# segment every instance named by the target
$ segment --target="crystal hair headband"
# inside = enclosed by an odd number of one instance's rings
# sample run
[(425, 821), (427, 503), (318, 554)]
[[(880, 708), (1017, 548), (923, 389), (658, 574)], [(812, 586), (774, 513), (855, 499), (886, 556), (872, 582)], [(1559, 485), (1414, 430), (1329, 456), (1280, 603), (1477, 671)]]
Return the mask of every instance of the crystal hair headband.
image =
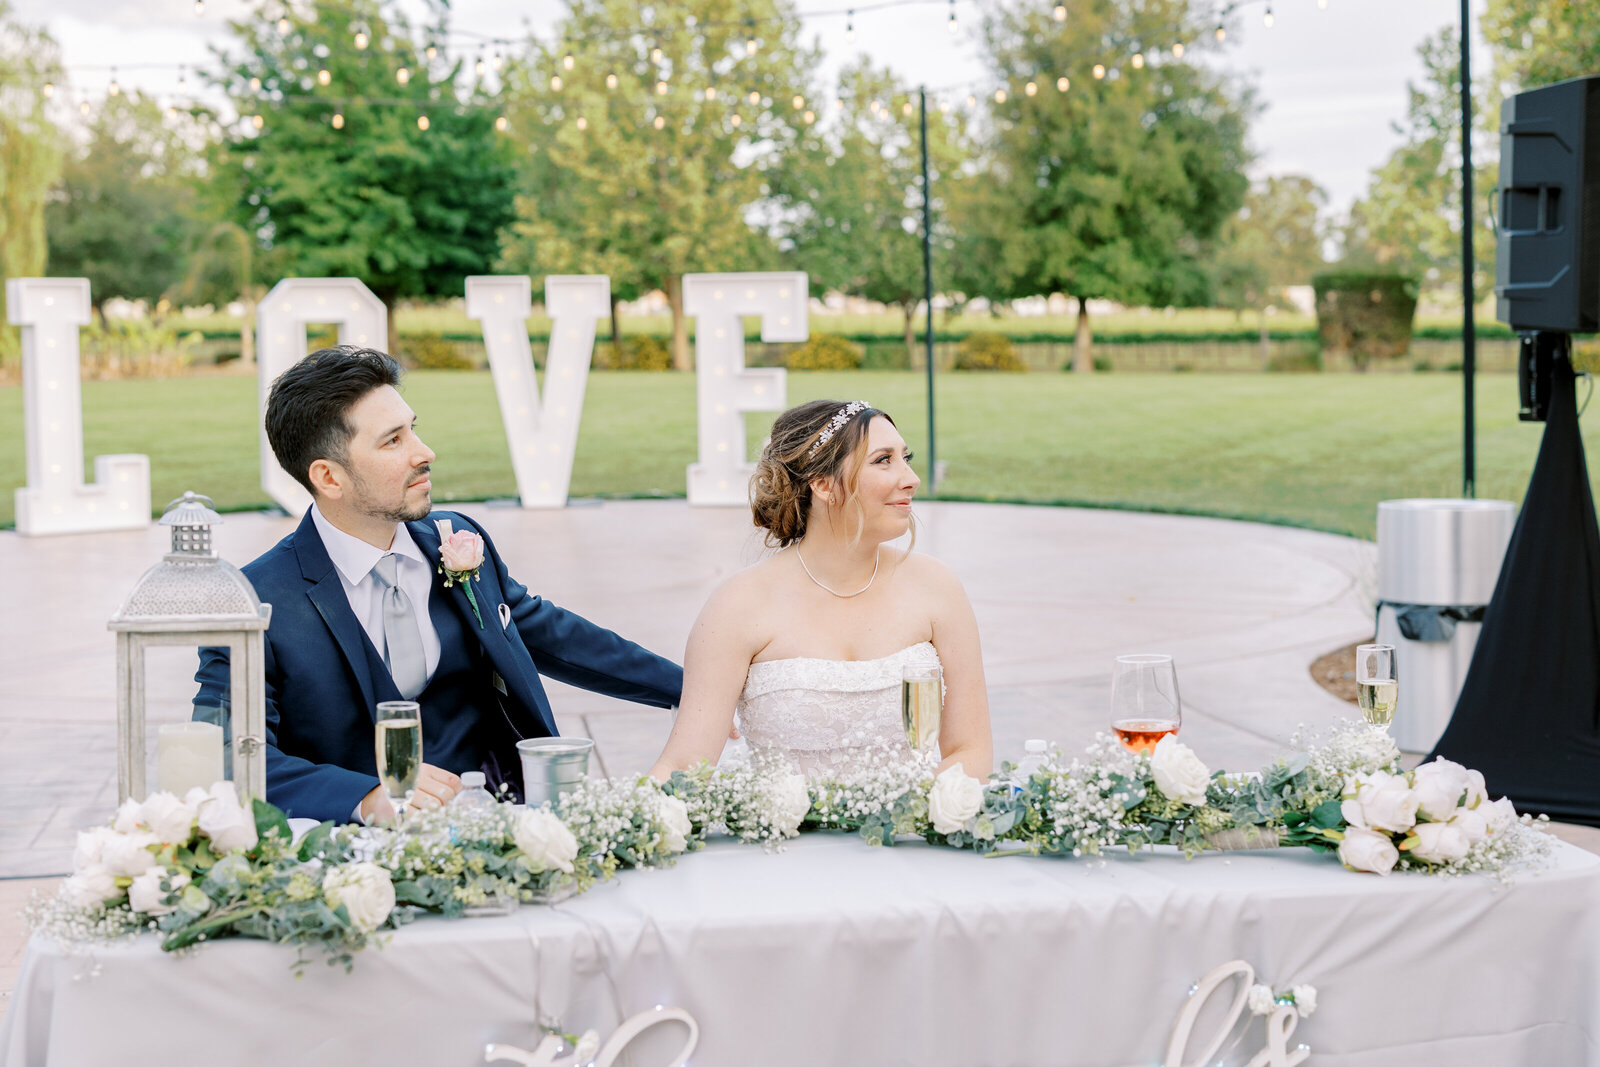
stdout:
[(807, 460), (813, 458), (820, 449), (829, 442), (834, 435), (855, 416), (871, 407), (867, 402), (854, 401), (845, 405), (831, 418), (807, 454)]

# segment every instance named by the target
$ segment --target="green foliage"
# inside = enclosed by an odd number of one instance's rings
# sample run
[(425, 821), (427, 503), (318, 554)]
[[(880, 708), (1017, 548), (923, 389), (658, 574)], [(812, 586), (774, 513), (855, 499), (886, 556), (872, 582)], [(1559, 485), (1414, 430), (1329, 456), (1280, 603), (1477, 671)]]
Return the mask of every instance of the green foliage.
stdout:
[(138, 319), (106, 318), (96, 315), (82, 331), (80, 345), (82, 369), (86, 378), (113, 379), (132, 377), (166, 377), (180, 373), (192, 363), (192, 349), (200, 337), (192, 333), (180, 333), (170, 319), (142, 318)]
[(401, 336), (399, 347), (399, 355), (404, 365), (410, 369), (443, 370), (463, 370), (474, 369), (474, 365), (454, 343), (436, 332)]
[(1265, 368), (1268, 373), (1314, 373), (1322, 371), (1323, 365), (1320, 351), (1316, 348), (1310, 347), (1275, 353), (1269, 359)]
[(954, 365), (956, 370), (1021, 372), (1027, 370), (1027, 366), (1017, 355), (1011, 339), (1002, 334), (987, 332), (976, 332), (969, 335), (960, 342)]
[[(464, 88), (461, 68), (427, 61), (423, 41), (445, 39), (444, 6), (431, 6), (436, 22), (415, 29), (391, 1), (355, 0), (348, 4), (319, 6), (313, 18), (300, 8), (286, 8), (291, 30), (284, 35), (275, 26), (281, 10), (264, 5), (236, 26), (238, 59), (216, 79), (240, 114), (263, 119), (259, 131), (247, 120), (227, 129), (212, 153), (213, 182), (228, 195), (234, 222), (266, 241), (278, 270), (291, 276), (359, 276), (389, 307), (393, 347), (393, 306), (399, 297), (429, 294), (459, 295), (467, 275), (485, 273), (497, 252), (499, 232), (511, 218), (514, 174), (508, 141), (494, 132), (495, 115), (479, 88)], [(349, 44), (358, 21), (370, 28), (371, 48), (355, 51)], [(395, 75), (402, 66), (411, 74), (403, 86)], [(316, 75), (324, 68), (330, 75), (324, 87)], [(342, 129), (332, 126), (333, 114), (342, 114)], [(262, 90), (251, 90), (250, 79), (259, 78)]]
[(855, 370), (862, 366), (865, 351), (864, 347), (837, 335), (825, 334), (816, 334), (803, 344), (790, 351), (785, 358), (786, 367), (793, 370)]
[(1323, 350), (1348, 354), (1355, 366), (1363, 370), (1373, 359), (1386, 360), (1397, 359), (1408, 352), (1419, 287), (1418, 279), (1410, 276), (1383, 272), (1341, 271), (1319, 274), (1313, 280)]
[(1492, 41), (1496, 80), (1513, 92), (1600, 71), (1600, 5), (1572, 0), (1489, 0), (1480, 25), (1487, 40)]
[(1283, 293), (1286, 286), (1308, 283), (1312, 275), (1325, 266), (1321, 248), (1325, 234), (1321, 215), (1327, 206), (1327, 193), (1306, 176), (1271, 177), (1253, 184), (1241, 209), (1228, 221), (1219, 237), (1215, 268), (1215, 288), (1218, 305), (1236, 310), (1291, 306)]
[[(48, 81), (61, 82), (62, 74), (58, 44), (43, 30), (18, 23), (7, 0), (0, 0), (0, 87), (0, 157), (0, 278), (38, 276), (44, 273), (47, 252), (44, 218), (47, 196), (61, 169), (62, 139), (46, 113), (44, 96), (39, 87)], [(0, 285), (0, 367), (20, 353), (17, 331), (6, 322), (4, 287)]]
[(621, 341), (596, 345), (593, 364), (597, 369), (614, 370), (665, 371), (673, 369), (672, 356), (666, 345), (657, 338), (645, 335), (624, 337)]

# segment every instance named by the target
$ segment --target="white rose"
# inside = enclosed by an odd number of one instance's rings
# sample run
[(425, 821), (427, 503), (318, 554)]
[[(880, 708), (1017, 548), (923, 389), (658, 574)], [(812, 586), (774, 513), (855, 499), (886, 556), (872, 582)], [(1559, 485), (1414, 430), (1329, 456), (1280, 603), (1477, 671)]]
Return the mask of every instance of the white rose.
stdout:
[(89, 864), (82, 867), (62, 884), (62, 893), (69, 904), (76, 908), (85, 909), (96, 907), (122, 896), (122, 889), (116, 885), (116, 876), (104, 866), (97, 864)]
[(1465, 806), (1469, 808), (1476, 808), (1488, 799), (1486, 784), (1483, 774), (1476, 770), (1466, 770), (1467, 781)]
[(1204, 805), (1211, 773), (1189, 747), (1178, 741), (1174, 735), (1169, 734), (1161, 738), (1150, 756), (1151, 770), (1158, 790), (1167, 798), (1195, 806)]
[(199, 805), (198, 816), (199, 830), (211, 839), (213, 853), (223, 854), (236, 851), (246, 851), (257, 846), (258, 838), (253, 813), (242, 806), (232, 783), (224, 781), (215, 782)]
[(141, 826), (142, 804), (130, 797), (119, 806), (114, 819), (113, 827), (117, 832), (127, 834)]
[(934, 828), (938, 833), (947, 834), (958, 832), (981, 811), (983, 803), (983, 786), (979, 780), (966, 774), (962, 765), (958, 762), (947, 768), (936, 777), (928, 795), (929, 815)]
[(670, 853), (684, 852), (687, 848), (689, 835), (694, 831), (686, 803), (678, 797), (662, 794), (658, 799), (658, 820), (662, 829), (662, 845)]
[(1470, 845), (1487, 838), (1489, 831), (1487, 816), (1481, 811), (1463, 807), (1458, 809), (1454, 817), (1447, 823), (1461, 831)]
[(1368, 829), (1352, 826), (1344, 830), (1344, 836), (1337, 850), (1339, 861), (1349, 869), (1387, 875), (1398, 861), (1399, 852), (1387, 834)]
[(807, 782), (804, 776), (799, 774), (782, 774), (774, 779), (770, 796), (773, 827), (786, 837), (797, 833), (811, 806), (811, 799)]
[(159, 844), (155, 836), (147, 831), (137, 829), (131, 832), (116, 835), (105, 840), (101, 855), (101, 862), (115, 876), (137, 877), (159, 863), (150, 848)]
[(1314, 986), (1302, 984), (1293, 986), (1291, 991), (1297, 1010), (1302, 1017), (1309, 1017), (1315, 1012), (1317, 1004), (1317, 990)]
[(1449, 823), (1432, 822), (1417, 824), (1412, 832), (1419, 838), (1410, 851), (1412, 855), (1430, 863), (1443, 863), (1463, 859), (1469, 850), (1470, 842), (1461, 829)]
[(329, 869), (324, 875), (322, 887), (325, 901), (330, 908), (336, 908), (342, 904), (353, 926), (366, 934), (379, 928), (387, 919), (395, 905), (395, 894), (389, 871), (373, 863), (362, 862)]
[(1465, 768), (1449, 760), (1439, 759), (1417, 767), (1413, 774), (1413, 790), (1418, 800), (1418, 809), (1434, 821), (1446, 821), (1452, 817), (1468, 787), (1468, 776)]
[(1487, 828), (1490, 833), (1500, 833), (1507, 830), (1520, 820), (1513, 803), (1505, 796), (1498, 800), (1481, 806), (1479, 811), (1484, 814), (1487, 822)]
[(553, 868), (571, 874), (574, 869), (573, 862), (578, 852), (577, 841), (565, 824), (553, 813), (545, 810), (524, 809), (517, 814), (513, 823), (513, 837), (517, 848), (521, 851), (530, 870), (536, 873)]
[[(176, 870), (170, 871), (164, 867), (154, 867), (134, 879), (128, 888), (129, 906), (132, 911), (144, 913), (154, 917), (164, 916), (176, 910), (176, 904), (167, 904), (168, 895), (175, 895), (191, 882), (188, 873)], [(161, 889), (162, 881), (168, 882), (170, 889)]]
[(1415, 824), (1418, 800), (1404, 777), (1378, 771), (1356, 776), (1353, 796), (1348, 791), (1341, 810), (1346, 822), (1359, 828), (1395, 832), (1405, 832)]
[(102, 865), (105, 846), (111, 840), (121, 835), (111, 827), (102, 826), (78, 833), (73, 863), (74, 871)]
[(1253, 1015), (1269, 1015), (1276, 1009), (1276, 1000), (1270, 987), (1264, 984), (1256, 984), (1251, 986), (1248, 993), (1247, 1002), (1249, 1009)]
[(162, 791), (149, 795), (140, 807), (140, 821), (163, 843), (186, 845), (191, 837), (197, 809), (169, 792)]

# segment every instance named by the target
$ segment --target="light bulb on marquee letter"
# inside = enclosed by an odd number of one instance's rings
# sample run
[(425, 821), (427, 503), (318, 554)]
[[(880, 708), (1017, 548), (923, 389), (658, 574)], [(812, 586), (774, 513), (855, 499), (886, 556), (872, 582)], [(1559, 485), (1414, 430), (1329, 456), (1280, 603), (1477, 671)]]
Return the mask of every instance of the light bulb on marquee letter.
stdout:
[[(301, 279), (291, 278), (280, 281), (259, 304), (257, 312), (257, 340), (260, 412), (264, 418), (271, 382), (308, 353), (307, 323), (333, 323), (338, 325), (338, 344), (375, 348), (386, 343), (387, 323), (385, 305), (357, 278)], [(266, 436), (263, 420), (260, 436), (262, 489), (291, 516), (302, 516), (313, 501), (308, 491), (278, 464)]]
[(605, 276), (551, 276), (546, 278), (545, 305), (552, 320), (542, 402), (525, 324), (532, 310), (530, 279), (525, 276), (478, 276), (466, 278), (466, 314), (480, 323), (523, 509), (560, 508), (566, 505), (598, 321), (608, 317), (610, 305), (609, 279)]
[(755, 465), (744, 462), (745, 432), (743, 413), (750, 411), (779, 411), (786, 407), (786, 377), (783, 368), (746, 369), (742, 316), (760, 315), (763, 342), (804, 341), (808, 335), (807, 305), (808, 281), (804, 272), (692, 274), (683, 276), (684, 314), (695, 319), (699, 462), (688, 467), (688, 500), (691, 505), (747, 505), (748, 484)]
[(140, 453), (96, 456), (94, 484), (84, 484), (79, 328), (91, 322), (89, 280), (80, 278), (15, 278), (5, 282), (9, 323), (21, 327), (26, 485), (14, 491), (16, 532), (27, 536), (142, 528), (151, 522), (150, 458)]

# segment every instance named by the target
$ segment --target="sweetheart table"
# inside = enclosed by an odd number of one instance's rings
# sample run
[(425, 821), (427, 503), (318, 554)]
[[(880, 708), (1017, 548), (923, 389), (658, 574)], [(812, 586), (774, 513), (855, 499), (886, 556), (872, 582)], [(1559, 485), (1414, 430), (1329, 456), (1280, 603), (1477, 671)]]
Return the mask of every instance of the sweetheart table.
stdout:
[[(1189, 987), (1219, 964), (1242, 959), (1270, 986), (1314, 985), (1318, 1003), (1288, 1041), (1310, 1046), (1309, 1064), (1342, 1067), (1445, 1065), (1600, 1065), (1600, 858), (1555, 841), (1553, 865), (1503, 884), (1488, 877), (1360, 876), (1305, 850), (1208, 854), (1187, 862), (1169, 850), (1095, 862), (1008, 856), (992, 859), (915, 844), (873, 849), (854, 837), (816, 833), (788, 843), (780, 854), (719, 839), (668, 870), (629, 871), (575, 899), (481, 920), (423, 919), (356, 957), (353, 974), (315, 958), (298, 980), (291, 949), (235, 939), (175, 958), (149, 938), (75, 953), (35, 936), (0, 1031), (0, 1063), (8, 1067), (202, 1061), (221, 1064), (480, 1064), (490, 1041), (534, 1049), (540, 1019), (607, 1037), (627, 1018), (660, 1005), (685, 1009), (700, 1026), (694, 1067), (798, 1065), (1159, 1065)], [(671, 1021), (647, 1030), (620, 1062), (667, 1064), (683, 1045), (687, 1027)], [(1256, 1019), (1225, 1061), (1244, 1065), (1264, 1044), (1262, 1021)], [(1228, 1005), (1224, 989), (1205, 1006), (1207, 1017)]]

